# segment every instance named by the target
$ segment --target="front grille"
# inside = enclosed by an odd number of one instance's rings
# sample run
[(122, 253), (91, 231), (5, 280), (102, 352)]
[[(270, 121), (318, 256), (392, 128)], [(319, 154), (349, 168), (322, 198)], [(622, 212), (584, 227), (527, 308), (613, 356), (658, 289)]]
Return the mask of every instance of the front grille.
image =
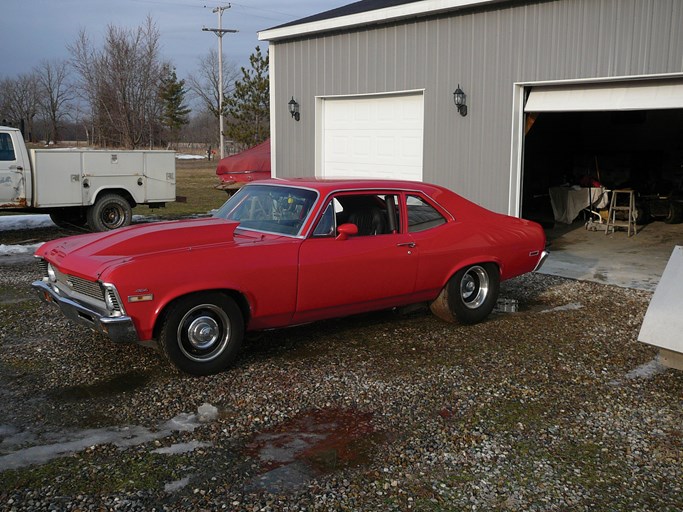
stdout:
[(75, 276), (63, 273), (55, 269), (57, 280), (60, 284), (64, 285), (69, 289), (97, 300), (100, 301), (104, 301), (104, 296), (102, 288), (98, 282), (89, 281)]
[(47, 277), (47, 272), (48, 262), (44, 259), (40, 258), (39, 260), (38, 258), (38, 264), (40, 272), (42, 277)]

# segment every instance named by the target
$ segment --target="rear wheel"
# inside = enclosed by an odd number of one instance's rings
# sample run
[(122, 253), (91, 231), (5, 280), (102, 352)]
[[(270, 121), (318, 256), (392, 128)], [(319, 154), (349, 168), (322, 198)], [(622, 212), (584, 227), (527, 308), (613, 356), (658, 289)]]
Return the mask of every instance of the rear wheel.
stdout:
[(223, 370), (234, 360), (240, 348), (244, 334), (244, 321), (241, 311), (233, 299), (219, 292), (204, 292), (181, 298), (170, 306), (162, 322), (159, 337), (159, 345), (162, 353), (167, 360), (183, 372), (194, 375), (210, 375)]
[(471, 265), (457, 272), (449, 281), (442, 291), (440, 295), (431, 305), (432, 312), (439, 317), (448, 321), (457, 321), (464, 324), (473, 324), (483, 321), (492, 311), (497, 301), (499, 290), (499, 271), (497, 265), (489, 263)]
[(677, 201), (671, 200), (669, 203), (669, 210), (667, 215), (664, 220), (665, 223), (670, 224), (677, 224), (683, 222), (683, 203)]
[(106, 231), (130, 225), (132, 218), (132, 210), (131, 206), (126, 199), (117, 194), (105, 194), (97, 199), (96, 203), (87, 210), (87, 222), (91, 230), (96, 231)]

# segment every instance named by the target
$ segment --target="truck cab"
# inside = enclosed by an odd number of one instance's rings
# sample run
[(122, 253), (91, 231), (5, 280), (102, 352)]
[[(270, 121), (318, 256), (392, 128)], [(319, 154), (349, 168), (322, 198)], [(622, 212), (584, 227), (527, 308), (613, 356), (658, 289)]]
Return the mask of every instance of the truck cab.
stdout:
[(0, 126), (0, 205), (11, 207), (28, 207), (27, 199), (30, 195), (31, 180), (26, 178), (30, 173), (30, 161), (20, 131), (14, 128)]

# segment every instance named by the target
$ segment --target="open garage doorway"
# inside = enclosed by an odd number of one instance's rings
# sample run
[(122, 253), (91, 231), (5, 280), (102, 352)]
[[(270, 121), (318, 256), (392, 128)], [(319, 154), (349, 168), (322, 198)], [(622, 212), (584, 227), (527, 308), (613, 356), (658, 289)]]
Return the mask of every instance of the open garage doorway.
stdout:
[[(551, 190), (558, 187), (571, 189), (601, 187), (608, 191), (631, 188), (636, 192), (637, 201), (644, 211), (638, 221), (662, 220), (671, 223), (681, 223), (683, 217), (683, 109), (669, 110), (584, 112), (549, 112), (528, 114), (530, 127), (525, 137), (523, 183), (522, 216), (548, 225), (557, 222), (570, 224), (578, 219), (582, 220), (587, 212), (577, 211), (570, 212), (553, 210)], [(598, 197), (593, 197), (593, 204), (602, 206)]]
[[(566, 251), (565, 257), (582, 254), (575, 262), (577, 276), (570, 273), (568, 277), (585, 277), (585, 273), (603, 275), (606, 270), (620, 267), (626, 279), (625, 287), (638, 266), (649, 275), (643, 288), (653, 289), (674, 246), (683, 244), (683, 110), (683, 80), (652, 81), (645, 82), (537, 88), (532, 88), (526, 103), (521, 212), (522, 217), (537, 221), (544, 226), (553, 251)], [(621, 230), (607, 236), (600, 226), (592, 234), (585, 229), (586, 221), (605, 221), (612, 190), (633, 189), (637, 205), (638, 235), (630, 237)]]

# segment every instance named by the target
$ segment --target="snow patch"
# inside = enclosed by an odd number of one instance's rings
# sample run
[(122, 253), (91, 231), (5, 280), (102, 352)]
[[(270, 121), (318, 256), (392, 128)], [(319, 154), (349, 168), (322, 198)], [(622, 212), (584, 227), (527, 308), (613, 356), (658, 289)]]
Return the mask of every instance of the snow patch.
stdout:
[[(73, 431), (44, 433), (39, 436), (26, 432), (18, 432), (12, 425), (1, 425), (3, 438), (0, 447), (5, 454), (0, 456), (0, 471), (25, 467), (34, 464), (41, 464), (58, 457), (69, 455), (97, 445), (112, 444), (123, 449), (170, 436), (174, 431), (191, 432), (200, 425), (198, 415), (193, 413), (181, 413), (152, 430), (142, 426), (111, 427)], [(185, 443), (168, 449), (190, 451), (208, 445), (195, 441), (190, 443)], [(27, 443), (43, 443), (6, 453), (14, 447), (23, 446)], [(167, 453), (184, 453), (183, 451), (171, 452)]]
[(190, 477), (185, 477), (181, 479), (173, 482), (165, 484), (164, 491), (168, 493), (172, 493), (181, 489), (187, 486), (190, 481)]
[(625, 377), (627, 379), (648, 379), (667, 370), (667, 367), (662, 364), (661, 362), (656, 359), (653, 360), (640, 366), (628, 372)]
[(0, 231), (5, 231), (23, 229), (31, 229), (49, 227), (56, 227), (48, 214), (27, 214), (25, 215), (4, 215), (0, 216)]
[(187, 453), (191, 452), (199, 448), (210, 447), (211, 444), (194, 440), (189, 442), (183, 443), (179, 443), (166, 447), (159, 448), (151, 452), (157, 454), (171, 455)]
[(41, 246), (44, 242), (28, 245), (10, 245), (0, 244), (0, 256), (7, 256), (23, 254), (33, 254), (37, 248)]
[(585, 306), (579, 303), (570, 303), (568, 304), (541, 311), (541, 313), (546, 313), (564, 311), (572, 311), (581, 309)]

